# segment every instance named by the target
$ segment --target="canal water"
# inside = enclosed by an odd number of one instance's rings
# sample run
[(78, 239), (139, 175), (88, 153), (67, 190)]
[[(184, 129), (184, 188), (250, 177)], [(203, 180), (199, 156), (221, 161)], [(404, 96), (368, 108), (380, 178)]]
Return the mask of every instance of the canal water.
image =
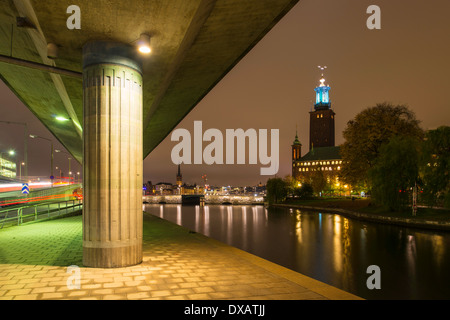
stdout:
[[(444, 232), (401, 227), (349, 219), (336, 214), (312, 212), (305, 210), (278, 208), (266, 209), (262, 206), (235, 206), (209, 205), (204, 207), (173, 205), (144, 205), (144, 211), (253, 254), (366, 299), (450, 299), (450, 232)], [(381, 289), (368, 290), (367, 281), (372, 274), (366, 271), (371, 264), (380, 267)]]

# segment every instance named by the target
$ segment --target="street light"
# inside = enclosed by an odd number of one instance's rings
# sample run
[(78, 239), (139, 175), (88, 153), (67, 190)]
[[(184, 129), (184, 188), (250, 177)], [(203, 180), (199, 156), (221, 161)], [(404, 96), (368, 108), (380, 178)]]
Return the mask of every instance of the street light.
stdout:
[[(68, 156), (69, 164), (69, 185), (70, 183), (70, 179), (72, 174), (71, 169), (71, 159), (73, 158), (69, 157)], [(70, 154), (64, 151), (60, 150), (55, 150), (56, 153), (64, 153), (70, 156), (71, 156)]]
[(10, 156), (14, 156), (15, 155), (15, 151), (13, 150), (11, 150), (7, 152), (2, 152), (1, 155), (6, 154), (4, 153), (8, 153)]
[(56, 166), (55, 169), (60, 171), (60, 176), (59, 177), (61, 183), (62, 173), (62, 169), (60, 167)]
[(3, 158), (3, 154), (10, 154), (8, 155), (13, 156), (15, 155), (15, 151), (13, 150), (9, 150), (11, 151), (1, 152), (0, 154), (0, 158), (4, 159)]
[(19, 170), (20, 174), (20, 178), (19, 178), (21, 182), (22, 180), (22, 166), (26, 165), (24, 164), (26, 163), (22, 162), (21, 161)]
[(53, 182), (54, 178), (53, 173), (53, 164), (54, 154), (53, 141), (49, 139), (35, 135), (30, 134), (29, 137), (33, 139), (35, 139), (37, 138), (49, 141), (51, 144), (51, 177), (50, 175), (51, 183), (52, 188), (53, 186)]

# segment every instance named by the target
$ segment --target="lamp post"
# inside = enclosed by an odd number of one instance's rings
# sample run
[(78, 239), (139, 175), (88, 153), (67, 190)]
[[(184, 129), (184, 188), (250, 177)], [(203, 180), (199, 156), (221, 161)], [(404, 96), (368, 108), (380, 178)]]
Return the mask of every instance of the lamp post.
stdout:
[(20, 125), (24, 126), (24, 163), (25, 169), (24, 173), (25, 177), (28, 177), (28, 164), (27, 145), (28, 131), (28, 127), (27, 123), (17, 122), (4, 121), (0, 121), (0, 123), (3, 123), (16, 125)]
[(20, 181), (22, 181), (22, 166), (26, 165), (24, 164), (26, 163), (22, 162), (21, 161), (19, 170), (20, 176), (19, 174), (20, 178)]
[(69, 163), (69, 185), (70, 183), (70, 179), (72, 174), (71, 167), (71, 161), (72, 159), (70, 154), (64, 151), (60, 150), (55, 150), (56, 153), (64, 153), (70, 156), (68, 157)]
[(62, 177), (62, 169), (61, 168), (57, 166), (57, 167), (54, 169), (59, 170), (60, 174), (59, 178), (60, 184), (62, 180), (61, 181)]
[(53, 173), (53, 166), (54, 154), (53, 141), (49, 139), (35, 135), (29, 135), (29, 137), (33, 139), (37, 138), (49, 141), (51, 144), (51, 177), (50, 175), (51, 183), (52, 188), (53, 186), (53, 182), (54, 178)]

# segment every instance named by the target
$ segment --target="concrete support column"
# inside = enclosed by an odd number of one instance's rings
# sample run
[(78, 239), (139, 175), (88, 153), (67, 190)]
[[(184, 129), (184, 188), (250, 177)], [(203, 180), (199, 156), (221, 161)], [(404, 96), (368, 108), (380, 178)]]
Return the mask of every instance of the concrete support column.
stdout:
[(83, 264), (88, 267), (109, 268), (130, 266), (142, 263), (142, 229), (143, 141), (143, 121), (142, 68), (134, 57), (133, 48), (123, 44), (107, 42), (91, 42), (83, 47), (83, 86), (84, 112), (83, 135), (84, 151), (83, 168), (84, 172), (83, 187), (84, 200), (83, 211)]

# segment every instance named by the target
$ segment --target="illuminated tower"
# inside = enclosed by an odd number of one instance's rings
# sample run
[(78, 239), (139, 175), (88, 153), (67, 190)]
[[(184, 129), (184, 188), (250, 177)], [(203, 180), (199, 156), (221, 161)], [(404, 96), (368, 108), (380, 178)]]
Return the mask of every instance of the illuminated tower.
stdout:
[(177, 181), (176, 183), (180, 188), (182, 184), (182, 177), (181, 173), (180, 164), (178, 166), (178, 170), (176, 180)]
[[(310, 149), (324, 147), (331, 147), (335, 146), (335, 114), (331, 107), (329, 92), (331, 88), (325, 84), (325, 79), (322, 73), (319, 86), (315, 88), (316, 96), (316, 102), (314, 106), (314, 111), (310, 111)], [(318, 67), (322, 70), (327, 67)]]
[(298, 162), (301, 158), (301, 151), (302, 145), (299, 140), (297, 132), (296, 131), (296, 136), (292, 146), (292, 177), (296, 177), (297, 172), (295, 171), (297, 160)]

